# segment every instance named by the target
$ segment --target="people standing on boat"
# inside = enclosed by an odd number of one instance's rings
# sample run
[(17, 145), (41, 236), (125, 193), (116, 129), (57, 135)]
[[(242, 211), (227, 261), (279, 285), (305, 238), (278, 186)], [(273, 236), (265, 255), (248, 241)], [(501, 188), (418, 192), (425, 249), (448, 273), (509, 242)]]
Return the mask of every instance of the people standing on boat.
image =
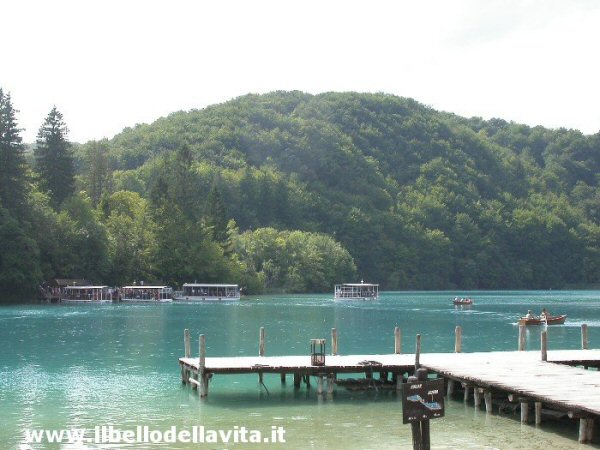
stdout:
[(535, 317), (530, 309), (529, 311), (528, 309), (528, 312), (526, 316), (524, 317), (527, 319), (531, 319), (535, 318)]
[(546, 308), (543, 308), (541, 314), (540, 313), (540, 318), (543, 320), (547, 320), (549, 317), (550, 316)]

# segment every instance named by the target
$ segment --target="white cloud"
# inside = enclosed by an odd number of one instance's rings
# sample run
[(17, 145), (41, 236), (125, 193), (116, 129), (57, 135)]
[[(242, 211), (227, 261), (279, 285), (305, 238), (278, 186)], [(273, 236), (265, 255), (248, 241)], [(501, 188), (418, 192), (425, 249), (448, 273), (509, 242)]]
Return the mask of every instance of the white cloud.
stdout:
[(600, 5), (592, 1), (428, 1), (416, 3), (391, 1), (236, 1), (206, 2), (187, 0), (168, 2), (132, 0), (118, 1), (23, 0), (2, 6), (7, 18), (0, 29), (0, 42), (11, 42), (3, 48), (3, 64), (0, 68), (0, 87), (11, 92), (26, 141), (32, 141), (39, 126), (54, 103), (63, 113), (71, 132), (70, 139), (78, 141), (109, 137), (138, 122), (150, 122), (173, 111), (203, 107), (251, 92), (261, 93), (276, 90), (385, 92), (410, 97), (436, 108), (467, 116), (500, 117), (533, 125), (576, 127), (589, 134), (600, 130), (599, 65), (595, 46), (600, 40)]

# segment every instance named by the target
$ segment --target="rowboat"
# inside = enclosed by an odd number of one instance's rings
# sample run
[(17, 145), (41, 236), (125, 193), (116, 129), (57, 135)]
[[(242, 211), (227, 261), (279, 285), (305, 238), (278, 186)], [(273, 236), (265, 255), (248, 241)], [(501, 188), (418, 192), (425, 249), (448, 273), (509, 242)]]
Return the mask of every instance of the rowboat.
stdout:
[(529, 318), (525, 317), (521, 317), (518, 322), (519, 325), (553, 325), (564, 324), (567, 317), (567, 315), (560, 315), (558, 316), (550, 316), (544, 317), (542, 316)]
[(458, 306), (467, 305), (471, 305), (473, 304), (473, 300), (470, 298), (456, 298), (453, 300), (453, 304)]

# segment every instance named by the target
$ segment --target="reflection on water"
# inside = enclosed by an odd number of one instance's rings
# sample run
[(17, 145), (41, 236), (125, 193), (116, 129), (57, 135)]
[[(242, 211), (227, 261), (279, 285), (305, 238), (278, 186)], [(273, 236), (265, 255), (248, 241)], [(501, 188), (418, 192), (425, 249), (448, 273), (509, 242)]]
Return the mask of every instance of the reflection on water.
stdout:
[[(454, 348), (454, 329), (459, 324), (463, 330), (463, 351), (514, 350), (517, 346), (518, 329), (514, 323), (529, 309), (538, 312), (544, 307), (554, 314), (568, 314), (567, 324), (548, 328), (549, 349), (579, 348), (581, 323), (588, 323), (590, 347), (600, 348), (600, 292), (564, 292), (468, 292), (475, 302), (471, 308), (455, 308), (450, 300), (456, 295), (468, 295), (463, 292), (424, 293), (420, 292), (383, 293), (378, 302), (334, 303), (329, 295), (264, 297), (244, 299), (237, 304), (147, 305), (32, 305), (0, 307), (0, 448), (18, 448), (25, 428), (92, 427), (111, 424), (123, 428), (146, 425), (161, 429), (198, 425), (228, 429), (236, 425), (268, 431), (273, 424), (286, 427), (287, 443), (280, 448), (411, 448), (410, 427), (403, 425), (399, 400), (391, 393), (337, 391), (333, 398), (317, 399), (316, 390), (294, 390), (290, 380), (282, 387), (276, 375), (264, 375), (268, 391), (259, 386), (256, 375), (214, 376), (207, 401), (200, 402), (195, 391), (181, 385), (177, 359), (183, 352), (183, 328), (189, 328), (193, 338), (192, 353), (197, 354), (198, 334), (206, 334), (208, 356), (257, 355), (259, 328), (266, 327), (266, 354), (308, 354), (310, 338), (329, 338), (332, 326), (338, 329), (340, 354), (393, 352), (395, 325), (402, 329), (404, 352), (413, 352), (416, 333), (421, 333), (423, 352), (451, 352)], [(432, 421), (432, 448), (442, 449), (570, 448), (577, 448), (577, 423), (544, 423), (542, 427), (520, 426), (518, 416), (488, 415), (458, 401), (449, 401), (445, 418)], [(539, 335), (543, 327), (527, 327), (527, 349), (539, 349)]]

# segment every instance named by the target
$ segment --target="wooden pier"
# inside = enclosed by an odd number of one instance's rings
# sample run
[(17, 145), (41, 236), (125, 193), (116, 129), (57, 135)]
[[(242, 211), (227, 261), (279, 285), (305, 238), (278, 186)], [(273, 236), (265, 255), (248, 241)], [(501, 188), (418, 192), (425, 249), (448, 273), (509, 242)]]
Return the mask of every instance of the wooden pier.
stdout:
[[(593, 437), (594, 423), (600, 415), (600, 375), (597, 370), (591, 371), (587, 367), (600, 368), (600, 350), (587, 350), (587, 326), (582, 326), (582, 350), (548, 350), (545, 330), (541, 334), (541, 351), (505, 351), (462, 353), (462, 330), (457, 326), (454, 353), (435, 353), (421, 354), (419, 336), (414, 354), (401, 354), (401, 340), (399, 328), (394, 331), (395, 353), (362, 355), (326, 355), (325, 365), (311, 365), (311, 355), (295, 356), (264, 356), (264, 328), (259, 333), (259, 357), (206, 357), (204, 335), (199, 336), (199, 358), (191, 357), (189, 331), (184, 332), (185, 356), (179, 359), (183, 382), (198, 388), (200, 397), (207, 396), (209, 379), (215, 374), (240, 374), (257, 373), (261, 384), (265, 373), (279, 374), (283, 383), (287, 375), (293, 375), (295, 389), (303, 382), (309, 387), (311, 377), (316, 377), (318, 395), (333, 394), (338, 374), (356, 373), (365, 375), (366, 379), (378, 380), (394, 390), (400, 390), (408, 377), (419, 367), (426, 368), (431, 373), (446, 380), (447, 394), (451, 396), (461, 391), (465, 402), (472, 398), (475, 408), (481, 407), (483, 399), (487, 413), (493, 413), (494, 399), (515, 403), (520, 409), (522, 423), (530, 422), (529, 409), (533, 406), (535, 425), (541, 424), (543, 411), (579, 420), (579, 442), (590, 442)], [(332, 352), (337, 354), (337, 331), (332, 329)], [(521, 326), (517, 347), (523, 348), (521, 337), (525, 332)]]

